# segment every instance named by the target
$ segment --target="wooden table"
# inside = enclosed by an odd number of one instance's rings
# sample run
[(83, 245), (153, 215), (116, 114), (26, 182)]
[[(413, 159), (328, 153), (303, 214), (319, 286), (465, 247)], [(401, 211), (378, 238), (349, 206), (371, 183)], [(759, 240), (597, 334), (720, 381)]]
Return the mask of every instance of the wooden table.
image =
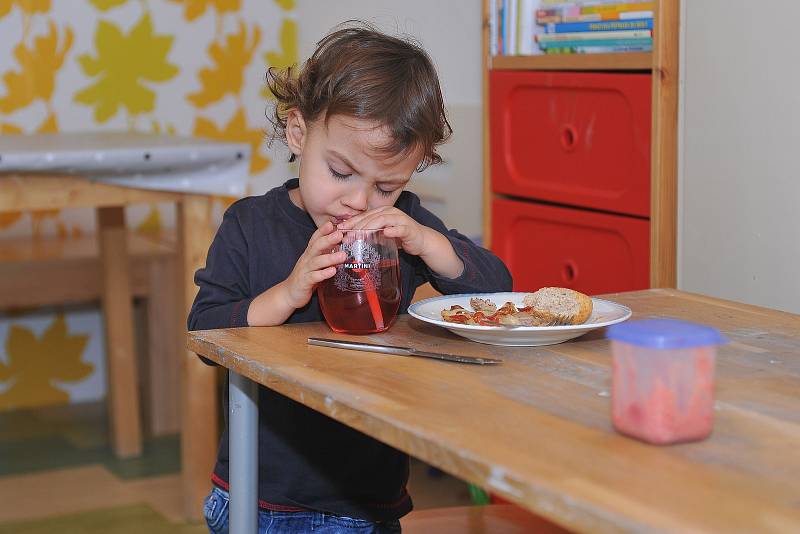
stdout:
[[(103, 264), (103, 308), (108, 359), (109, 405), (112, 447), (119, 457), (138, 456), (143, 448), (134, 340), (128, 255), (124, 214), (124, 206), (145, 203), (174, 203), (177, 209), (176, 222), (179, 262), (177, 308), (164, 312), (177, 314), (180, 327), (174, 337), (174, 353), (180, 355), (181, 421), (182, 473), (184, 492), (184, 506), (187, 518), (197, 520), (202, 517), (202, 502), (210, 486), (208, 475), (214, 464), (219, 436), (217, 421), (218, 407), (215, 370), (201, 363), (194, 354), (185, 350), (185, 328), (187, 315), (197, 290), (193, 280), (194, 272), (205, 265), (206, 254), (213, 236), (210, 195), (157, 190), (176, 176), (190, 189), (197, 178), (196, 192), (207, 190), (217, 178), (227, 187), (236, 181), (249, 159), (250, 145), (216, 143), (205, 140), (170, 136), (158, 137), (132, 133), (101, 132), (97, 133), (26, 136), (3, 136), (0, 145), (0, 213), (71, 208), (96, 208), (101, 259)], [(106, 178), (116, 185), (85, 179), (105, 171), (114, 175)], [(231, 157), (240, 163), (212, 166)], [(197, 171), (203, 163), (211, 167), (209, 172)], [(49, 170), (60, 168), (68, 170), (66, 175)], [(179, 158), (192, 160), (182, 167)], [(137, 189), (138, 185), (157, 189)], [(20, 172), (26, 165), (32, 171)]]
[[(719, 351), (714, 432), (707, 441), (663, 447), (647, 445), (614, 433), (610, 420), (610, 348), (602, 329), (561, 345), (537, 348), (495, 347), (468, 342), (444, 330), (404, 316), (386, 333), (369, 336), (369, 340), (465, 354), (501, 356), (506, 362), (498, 366), (472, 366), (311, 346), (306, 345), (307, 336), (333, 336), (324, 323), (189, 332), (188, 348), (227, 367), (246, 393), (253, 380), (463, 479), (480, 485), (574, 531), (597, 533), (626, 532), (800, 532), (800, 316), (673, 290), (649, 290), (605, 296), (632, 308), (635, 317), (675, 317), (718, 327), (731, 341)], [(253, 415), (241, 402), (231, 405), (231, 426)], [(238, 492), (232, 496), (231, 514), (255, 513), (255, 495), (250, 495), (244, 510), (235, 501)], [(233, 529), (249, 520), (232, 515)]]

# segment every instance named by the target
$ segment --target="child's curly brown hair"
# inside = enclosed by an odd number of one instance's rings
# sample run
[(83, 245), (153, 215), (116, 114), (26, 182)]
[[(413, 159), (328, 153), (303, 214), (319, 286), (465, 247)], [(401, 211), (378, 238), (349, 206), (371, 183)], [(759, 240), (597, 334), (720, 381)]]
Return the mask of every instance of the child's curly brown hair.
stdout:
[(316, 50), (298, 72), (296, 66), (281, 70), (272, 67), (267, 70), (267, 85), (278, 101), (268, 117), (273, 126), (273, 138), (286, 142), (287, 112), (296, 108), (308, 123), (322, 117), (326, 120), (337, 114), (375, 122), (388, 128), (391, 141), (383, 150), (391, 156), (423, 148), (423, 156), (417, 171), (442, 161), (435, 148), (450, 137), (452, 129), (446, 115), (438, 77), (430, 58), (420, 46), (412, 41), (387, 35), (362, 22), (348, 21), (318, 42)]

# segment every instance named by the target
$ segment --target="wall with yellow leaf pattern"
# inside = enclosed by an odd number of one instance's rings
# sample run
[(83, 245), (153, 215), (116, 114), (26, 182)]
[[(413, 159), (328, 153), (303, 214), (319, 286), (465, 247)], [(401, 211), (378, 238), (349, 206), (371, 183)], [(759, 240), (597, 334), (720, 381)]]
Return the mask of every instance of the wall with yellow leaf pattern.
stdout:
[[(257, 195), (291, 176), (284, 152), (279, 149), (270, 153), (265, 145), (265, 111), (270, 99), (263, 86), (266, 66), (285, 66), (297, 62), (297, 29), (294, 0), (0, 0), (0, 135), (97, 130), (129, 130), (190, 135), (250, 143), (253, 147), (248, 192)], [(98, 309), (70, 309), (0, 313), (0, 409), (101, 398), (105, 393), (102, 323)], [(35, 240), (83, 235), (94, 232), (94, 213), (86, 209), (0, 214), (0, 238), (27, 236)], [(129, 227), (140, 232), (157, 232), (173, 223), (172, 206), (133, 206), (127, 213)], [(218, 199), (218, 213), (232, 199)]]

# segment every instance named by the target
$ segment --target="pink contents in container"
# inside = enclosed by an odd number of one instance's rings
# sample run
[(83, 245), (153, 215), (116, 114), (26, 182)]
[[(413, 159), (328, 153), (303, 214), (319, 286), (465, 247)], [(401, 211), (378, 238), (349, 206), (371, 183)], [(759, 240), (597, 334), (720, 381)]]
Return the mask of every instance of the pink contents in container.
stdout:
[(612, 422), (618, 432), (655, 444), (664, 444), (700, 440), (710, 436), (713, 425), (714, 372), (717, 345), (726, 342), (716, 329), (690, 322), (667, 319), (651, 319), (618, 324), (609, 328), (607, 336), (612, 340), (613, 364), (612, 391)]

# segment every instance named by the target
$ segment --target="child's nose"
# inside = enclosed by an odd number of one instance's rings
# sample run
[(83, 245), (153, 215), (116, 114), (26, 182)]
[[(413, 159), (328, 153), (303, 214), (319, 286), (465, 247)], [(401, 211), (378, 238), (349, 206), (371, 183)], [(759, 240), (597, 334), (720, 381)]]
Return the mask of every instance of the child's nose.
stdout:
[(367, 209), (368, 197), (368, 193), (366, 188), (358, 188), (353, 191), (345, 198), (344, 203), (349, 207), (355, 210), (360, 211), (364, 211)]

